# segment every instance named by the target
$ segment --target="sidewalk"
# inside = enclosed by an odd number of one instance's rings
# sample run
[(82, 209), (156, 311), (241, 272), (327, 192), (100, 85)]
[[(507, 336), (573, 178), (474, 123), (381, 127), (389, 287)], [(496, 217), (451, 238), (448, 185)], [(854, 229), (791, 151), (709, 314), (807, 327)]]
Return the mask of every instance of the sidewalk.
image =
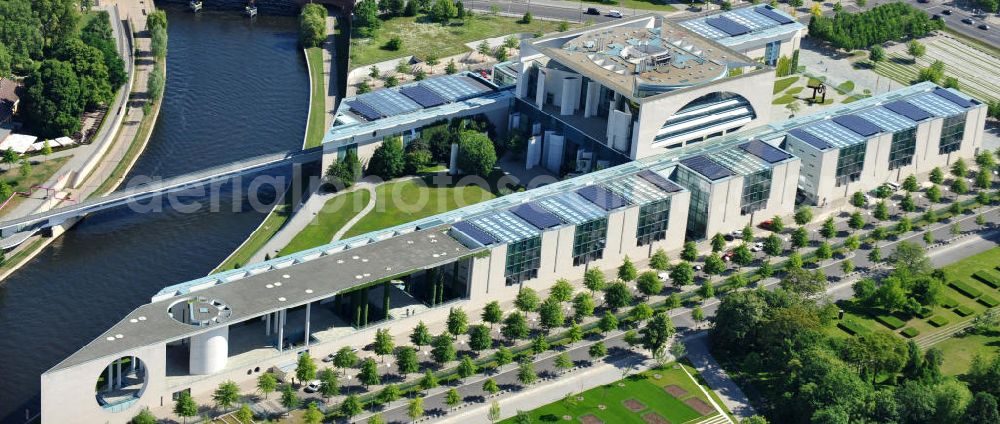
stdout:
[(325, 117), (324, 129), (328, 129), (331, 125), (335, 112), (337, 88), (336, 68), (333, 61), (336, 48), (335, 34), (336, 16), (328, 15), (326, 19), (326, 31), (328, 35), (322, 47), (324, 80), (326, 82)]
[(687, 357), (692, 363), (704, 379), (709, 387), (721, 398), (723, 402), (736, 418), (741, 419), (757, 414), (749, 400), (739, 386), (730, 378), (726, 372), (717, 362), (708, 350), (707, 332), (700, 332), (685, 339), (685, 345), (687, 349)]

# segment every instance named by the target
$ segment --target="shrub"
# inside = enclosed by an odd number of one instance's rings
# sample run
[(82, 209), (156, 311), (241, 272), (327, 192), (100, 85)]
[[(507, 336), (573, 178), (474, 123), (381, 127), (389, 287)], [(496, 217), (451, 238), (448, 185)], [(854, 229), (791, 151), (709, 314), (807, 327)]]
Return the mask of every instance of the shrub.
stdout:
[(943, 316), (937, 315), (938, 316), (934, 316), (927, 321), (932, 325), (936, 327), (941, 327), (948, 324), (949, 320)]
[(933, 309), (929, 307), (922, 307), (918, 312), (917, 310), (916, 316), (922, 319), (928, 318), (929, 317), (933, 315)]
[(401, 49), (403, 44), (402, 39), (398, 36), (392, 36), (386, 44), (386, 49), (393, 51), (397, 51)]
[(958, 306), (958, 302), (953, 299), (949, 297), (942, 297), (940, 301), (940, 304), (942, 307), (950, 309), (955, 307)]
[(891, 315), (879, 315), (875, 316), (876, 320), (889, 328), (895, 330), (901, 328), (905, 325), (904, 321)]
[(983, 295), (976, 301), (990, 308), (992, 308), (998, 305), (1000, 305), (1000, 301), (997, 300), (987, 295)]
[(838, 327), (850, 335), (855, 335), (864, 332), (865, 330), (863, 326), (857, 322), (845, 320), (837, 324)]
[(964, 295), (968, 297), (973, 299), (978, 297), (982, 294), (981, 291), (964, 283), (960, 281), (953, 281), (949, 283), (950, 286)]
[(986, 270), (979, 270), (972, 274), (974, 278), (982, 282), (992, 288), (996, 288), (1000, 287), (1000, 278)]
[(957, 314), (962, 317), (966, 317), (972, 315), (975, 311), (970, 308), (967, 306), (962, 305), (958, 307), (953, 311)]
[(911, 327), (907, 327), (906, 329), (902, 330), (901, 334), (907, 338), (911, 338), (915, 337), (920, 334), (920, 331), (915, 328)]

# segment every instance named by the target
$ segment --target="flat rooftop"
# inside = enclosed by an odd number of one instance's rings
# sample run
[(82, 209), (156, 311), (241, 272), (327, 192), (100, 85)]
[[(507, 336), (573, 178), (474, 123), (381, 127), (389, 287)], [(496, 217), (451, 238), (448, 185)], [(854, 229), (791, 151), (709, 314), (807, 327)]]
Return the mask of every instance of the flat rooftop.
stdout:
[[(103, 334), (53, 368), (57, 370), (99, 359), (121, 352), (153, 344), (181, 339), (222, 326), (255, 318), (280, 309), (296, 307), (330, 297), (340, 292), (389, 279), (393, 277), (455, 261), (474, 252), (439, 228), (408, 233), (323, 256), (285, 268), (246, 277), (228, 284), (218, 284), (191, 291), (182, 296), (171, 297), (140, 306)], [(230, 310), (228, 316), (209, 325), (199, 326), (178, 322), (167, 313), (171, 305), (192, 300), (205, 305), (222, 305)]]
[(761, 4), (682, 21), (679, 24), (701, 36), (715, 41), (725, 46), (734, 47), (753, 41), (783, 38), (806, 28), (794, 18), (783, 11)]
[(538, 51), (565, 67), (588, 76), (622, 94), (643, 93), (640, 97), (703, 84), (728, 77), (729, 65), (749, 66), (755, 64), (751, 59), (699, 35), (693, 31), (655, 15), (643, 15), (635, 18), (592, 26), (576, 31), (530, 41)]

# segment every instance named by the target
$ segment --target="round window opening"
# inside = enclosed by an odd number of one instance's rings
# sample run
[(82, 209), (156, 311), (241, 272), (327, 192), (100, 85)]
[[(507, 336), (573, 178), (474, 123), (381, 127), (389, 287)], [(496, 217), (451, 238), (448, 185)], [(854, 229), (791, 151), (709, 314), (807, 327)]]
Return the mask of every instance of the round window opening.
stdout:
[(123, 356), (109, 363), (97, 377), (95, 388), (96, 401), (102, 408), (118, 412), (126, 410), (136, 402), (142, 395), (148, 383), (146, 365), (135, 356)]
[(225, 303), (220, 300), (198, 296), (196, 297), (183, 299), (173, 303), (168, 308), (168, 315), (178, 322), (194, 326), (203, 327), (227, 321), (232, 316), (232, 310)]

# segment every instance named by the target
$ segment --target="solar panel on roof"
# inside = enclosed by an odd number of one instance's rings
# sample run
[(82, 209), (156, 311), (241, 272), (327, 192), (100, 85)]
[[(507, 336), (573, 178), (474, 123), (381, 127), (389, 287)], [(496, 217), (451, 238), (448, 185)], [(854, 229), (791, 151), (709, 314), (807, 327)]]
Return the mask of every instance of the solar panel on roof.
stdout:
[(454, 224), (453, 227), (472, 238), (484, 246), (493, 244), (497, 242), (495, 238), (486, 232), (468, 222), (462, 221)]
[(681, 163), (709, 179), (713, 181), (726, 177), (734, 175), (733, 171), (721, 165), (704, 155), (701, 155), (681, 160)]
[(760, 140), (753, 140), (739, 146), (741, 149), (771, 164), (781, 162), (791, 157), (791, 155)]
[(392, 89), (384, 89), (360, 95), (357, 99), (376, 110), (383, 116), (388, 117), (401, 115), (415, 111), (420, 110), (421, 106), (407, 97)]
[(654, 185), (664, 191), (669, 193), (681, 191), (681, 187), (659, 174), (650, 170), (644, 170), (637, 173), (639, 177)]
[(366, 119), (371, 120), (375, 120), (379, 119), (383, 117), (378, 111), (373, 108), (362, 102), (357, 100), (347, 102), (351, 109), (355, 112), (359, 114)]
[(400, 92), (407, 97), (411, 99), (425, 108), (428, 108), (441, 105), (447, 103), (447, 100), (443, 98), (431, 90), (423, 86), (416, 85), (405, 87), (400, 89)]
[(782, 25), (787, 24), (794, 22), (793, 20), (773, 10), (772, 6), (766, 5), (762, 7), (758, 7), (754, 8), (754, 11), (771, 19), (777, 22)]
[(887, 109), (904, 116), (914, 121), (921, 121), (932, 117), (932, 115), (926, 111), (911, 104), (911, 103), (901, 100), (882, 105)]
[(976, 103), (967, 99), (963, 98), (948, 90), (943, 88), (938, 88), (934, 90), (934, 94), (946, 99), (964, 108), (968, 108), (974, 106)]
[(603, 187), (592, 185), (577, 190), (577, 193), (589, 201), (602, 208), (605, 210), (612, 210), (617, 209), (626, 205), (626, 201), (621, 197)]
[(862, 136), (867, 137), (877, 134), (881, 131), (880, 127), (867, 120), (856, 115), (851, 114), (849, 115), (843, 115), (835, 117), (832, 120), (838, 124), (845, 127)]
[(749, 33), (751, 30), (746, 26), (725, 17), (718, 17), (716, 18), (709, 18), (705, 19), (706, 23), (726, 33), (731, 36), (737, 36)]
[(562, 222), (557, 216), (547, 211), (543, 208), (533, 203), (529, 204), (524, 204), (516, 206), (510, 209), (512, 213), (539, 229), (546, 229), (560, 225)]
[(833, 146), (832, 145), (816, 136), (799, 128), (796, 128), (789, 131), (789, 134), (802, 141), (807, 143), (820, 150), (825, 150)]

